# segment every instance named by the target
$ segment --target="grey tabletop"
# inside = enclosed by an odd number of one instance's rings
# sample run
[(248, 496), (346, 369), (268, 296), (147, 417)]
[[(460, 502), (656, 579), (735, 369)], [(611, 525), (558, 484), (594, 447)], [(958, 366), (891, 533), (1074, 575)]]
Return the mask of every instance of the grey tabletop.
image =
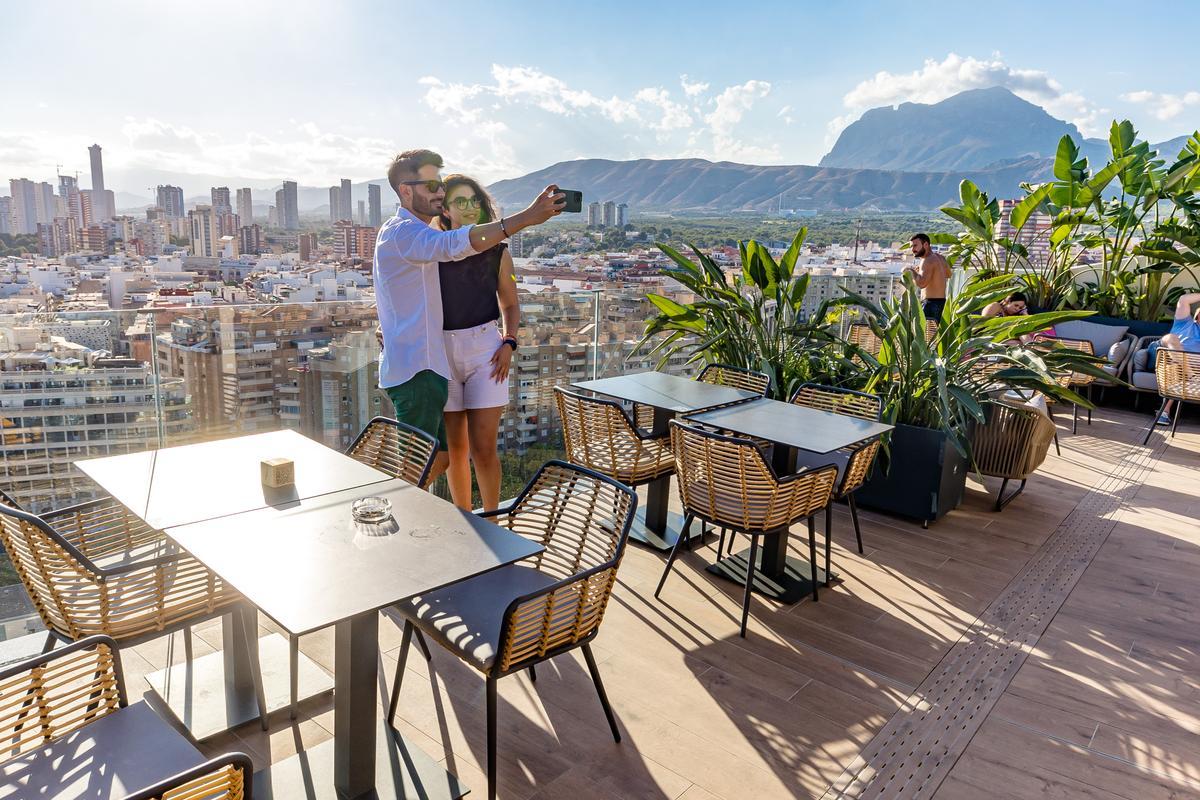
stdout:
[(828, 453), (881, 435), (891, 430), (894, 426), (764, 398), (724, 408), (689, 414), (688, 419), (742, 434), (816, 453)]
[(658, 372), (646, 372), (615, 376), (573, 384), (577, 388), (640, 404), (677, 412), (685, 412), (760, 397), (755, 393), (730, 387), (710, 384), (691, 379)]
[[(390, 476), (293, 431), (286, 430), (75, 462), (78, 468), (149, 525), (161, 529), (290, 502), (298, 499), (390, 480)], [(277, 457), (292, 459), (295, 469), (295, 485), (276, 489), (261, 485), (260, 461)]]
[[(534, 555), (542, 550), (542, 546), (398, 479), (386, 483), (299, 500), (287, 507), (274, 507), (168, 529), (167, 535), (239, 591), (253, 604), (293, 634), (304, 634)], [(351, 510), (352, 501), (367, 495), (387, 498), (391, 502), (392, 519), (375, 525), (355, 522)]]

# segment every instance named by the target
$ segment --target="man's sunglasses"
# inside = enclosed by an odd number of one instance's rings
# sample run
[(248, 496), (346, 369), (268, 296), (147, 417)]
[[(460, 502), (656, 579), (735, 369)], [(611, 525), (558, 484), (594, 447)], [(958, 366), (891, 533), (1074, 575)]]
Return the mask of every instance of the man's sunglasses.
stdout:
[(478, 197), (456, 197), (449, 204), (460, 211), (475, 210), (479, 210), (482, 204)]
[(424, 186), (429, 193), (434, 194), (441, 190), (445, 190), (445, 185), (443, 181), (439, 179), (430, 179), (428, 180), (415, 180), (401, 181), (401, 185), (418, 186)]

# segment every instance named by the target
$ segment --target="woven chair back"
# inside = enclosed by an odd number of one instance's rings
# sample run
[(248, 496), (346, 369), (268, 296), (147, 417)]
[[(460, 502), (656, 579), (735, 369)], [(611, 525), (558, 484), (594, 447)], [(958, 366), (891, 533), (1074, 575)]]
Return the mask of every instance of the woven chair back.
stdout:
[(671, 422), (672, 442), (681, 501), (686, 511), (711, 522), (745, 531), (768, 531), (784, 527), (799, 519), (805, 518), (827, 505), (831, 498), (837, 471), (832, 465), (779, 479), (766, 461), (761, 450), (752, 440), (728, 436), (676, 421)]
[(613, 588), (636, 504), (634, 491), (589, 470), (557, 461), (544, 465), (508, 512), (492, 518), (495, 522), (544, 545), (544, 551), (525, 562), (565, 582), (559, 588), (511, 607), (497, 665), (502, 673), (523, 662), (539, 659), (554, 651), (571, 646), (593, 635), (601, 622)]
[(9, 668), (0, 673), (0, 739), (3, 743), (2, 756), (7, 759), (38, 749), (50, 742), (120, 709), (125, 703), (120, 684), (116, 652), (109, 641), (90, 640), (81, 646), (55, 652)]
[(69, 610), (70, 604), (77, 603), (98, 608), (101, 594), (89, 570), (70, 553), (65, 543), (45, 526), (10, 511), (8, 506), (0, 506), (0, 540), (44, 625), (49, 629), (70, 639), (80, 638), (83, 632), (75, 623)]
[(1043, 463), (1056, 431), (1050, 419), (1038, 410), (1001, 403), (991, 403), (986, 424), (975, 426), (972, 441), (972, 454), (976, 468), (982, 475), (1011, 479), (1025, 479)]
[(770, 385), (770, 377), (764, 373), (722, 364), (708, 364), (696, 377), (697, 381), (739, 389), (760, 395), (765, 397)]
[(399, 479), (424, 487), (437, 452), (437, 441), (426, 433), (403, 423), (383, 417), (375, 417), (363, 430), (347, 452), (350, 457)]
[(791, 402), (795, 404), (870, 421), (878, 421), (881, 415), (882, 401), (878, 396), (860, 392), (817, 384), (803, 384), (793, 396)]
[(564, 443), (567, 457), (571, 462), (594, 470), (628, 484), (640, 483), (669, 472), (671, 466), (665, 437), (654, 439), (641, 439), (628, 415), (615, 402), (587, 397), (561, 388), (555, 388), (556, 400), (563, 427)]
[(856, 323), (849, 326), (846, 340), (871, 355), (878, 356), (881, 349), (882, 343), (868, 324)]
[(1159, 395), (1187, 402), (1200, 402), (1200, 353), (1193, 353), (1185, 351), (1164, 349), (1157, 349), (1155, 372)]

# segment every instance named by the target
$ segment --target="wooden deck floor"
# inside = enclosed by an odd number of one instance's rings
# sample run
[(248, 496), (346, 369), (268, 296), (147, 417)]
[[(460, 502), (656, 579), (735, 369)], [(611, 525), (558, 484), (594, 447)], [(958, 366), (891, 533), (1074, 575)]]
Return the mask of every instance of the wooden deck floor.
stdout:
[[(773, 798), (839, 796), (1036, 797), (1200, 797), (1200, 633), (1193, 610), (1200, 600), (1200, 472), (1200, 436), (1191, 425), (1146, 462), (1116, 512), (1097, 521), (1111, 530), (1041, 634), (1036, 635), (958, 750), (941, 753), (943, 777), (913, 793), (882, 791), (850, 781), (881, 731), (901, 725), (924, 698), (915, 693), (1055, 532), (1090, 511), (1075, 506), (1131, 457), (1147, 417), (1102, 410), (1077, 436), (1061, 429), (1063, 454), (1051, 457), (1021, 497), (999, 515), (990, 510), (991, 498), (973, 481), (963, 507), (929, 529), (877, 514), (864, 513), (866, 553), (858, 556), (844, 507), (835, 516), (835, 565), (844, 580), (813, 602), (778, 608), (756, 597), (747, 640), (737, 636), (740, 593), (702, 571), (713, 551), (702, 549), (682, 557), (658, 602), (651, 596), (664, 564), (662, 555), (630, 546), (595, 651), (625, 739), (614, 745), (580, 657), (563, 656), (540, 670), (536, 687), (524, 675), (500, 681), (500, 796), (507, 798)], [(412, 658), (400, 703), (402, 732), (482, 795), (484, 787), (484, 688), (481, 676), (437, 651), (431, 665)], [(297, 723), (275, 714), (268, 734), (251, 724), (205, 744), (206, 752), (243, 749), (260, 765), (280, 760), (331, 737), (332, 702), (323, 697), (306, 704)], [(141, 675), (184, 657), (180, 637), (153, 642), (122, 655), (132, 694), (143, 690)], [(387, 621), (380, 624), (384, 674), (390, 682), (400, 633)], [(332, 634), (305, 637), (304, 652), (331, 670)], [(198, 654), (221, 644), (216, 623), (199, 628)]]

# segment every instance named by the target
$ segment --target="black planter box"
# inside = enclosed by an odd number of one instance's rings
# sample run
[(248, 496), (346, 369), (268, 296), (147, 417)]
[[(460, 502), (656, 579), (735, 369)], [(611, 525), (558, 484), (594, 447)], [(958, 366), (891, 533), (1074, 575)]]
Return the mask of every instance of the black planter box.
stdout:
[(964, 493), (968, 464), (942, 431), (899, 424), (891, 434), (889, 463), (885, 465), (881, 456), (872, 476), (855, 494), (855, 501), (862, 506), (922, 521), (927, 524), (940, 518), (960, 504)]

